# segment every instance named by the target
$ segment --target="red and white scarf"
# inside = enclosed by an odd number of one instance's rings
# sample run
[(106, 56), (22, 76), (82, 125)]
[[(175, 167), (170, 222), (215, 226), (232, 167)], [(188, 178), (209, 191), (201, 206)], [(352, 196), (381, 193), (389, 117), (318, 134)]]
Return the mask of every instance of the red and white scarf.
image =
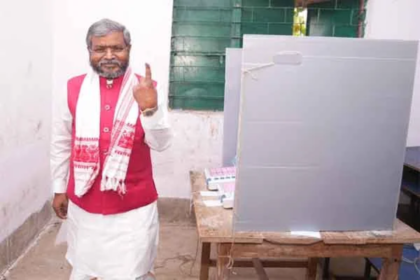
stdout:
[[(81, 197), (91, 188), (100, 170), (99, 151), (100, 121), (101, 118), (100, 113), (101, 100), (99, 75), (91, 70), (86, 76), (83, 82), (79, 96), (76, 109), (75, 132), (75, 142), (73, 148), (73, 155), (75, 186), (75, 192), (76, 196)], [(130, 68), (126, 71), (123, 81), (116, 108), (114, 119), (108, 156), (106, 157), (102, 171), (101, 191), (107, 191), (112, 190), (122, 194), (126, 194), (125, 180), (129, 161), (132, 150), (134, 140), (135, 128), (139, 115), (139, 108), (133, 96), (133, 88), (138, 82), (137, 78)]]

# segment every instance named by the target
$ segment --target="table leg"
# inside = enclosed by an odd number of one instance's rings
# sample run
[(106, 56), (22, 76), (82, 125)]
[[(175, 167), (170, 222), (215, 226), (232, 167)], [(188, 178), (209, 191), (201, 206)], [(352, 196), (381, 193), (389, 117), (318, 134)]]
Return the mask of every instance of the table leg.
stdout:
[(397, 245), (393, 247), (392, 251), (392, 256), (383, 260), (383, 262), (382, 266), (378, 280), (398, 280), (399, 278), (399, 272), (402, 255), (403, 247), (403, 245)]
[(306, 279), (309, 280), (315, 280), (317, 276), (318, 260), (317, 258), (309, 258), (308, 261), (308, 265)]
[(371, 275), (372, 266), (368, 258), (365, 259), (365, 264), (364, 275), (365, 279), (370, 279)]
[(210, 259), (211, 249), (211, 243), (204, 242), (203, 244), (202, 242), (201, 264), (200, 269), (200, 280), (208, 280), (209, 278)]
[(217, 275), (216, 279), (219, 280), (224, 280), (228, 279), (228, 270), (227, 266), (229, 262), (229, 256), (231, 247), (231, 243), (219, 243), (217, 248)]
[(267, 275), (263, 266), (259, 258), (253, 258), (252, 261), (255, 269), (259, 278), (257, 279), (262, 280), (269, 280), (268, 275)]
[(330, 263), (330, 258), (324, 258), (323, 273), (323, 279), (329, 279)]
[(384, 259), (383, 264), (378, 280), (398, 280), (399, 274), (400, 263), (398, 260), (388, 259)]

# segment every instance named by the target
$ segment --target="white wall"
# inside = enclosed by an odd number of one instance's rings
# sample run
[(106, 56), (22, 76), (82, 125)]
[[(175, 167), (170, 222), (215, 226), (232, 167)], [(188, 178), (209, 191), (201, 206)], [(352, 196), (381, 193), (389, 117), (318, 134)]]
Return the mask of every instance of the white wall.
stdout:
[(160, 196), (171, 197), (190, 198), (190, 189), (189, 170), (202, 170), (207, 167), (216, 167), (222, 164), (223, 119), (223, 113), (197, 112), (173, 111), (170, 116), (175, 135), (173, 143), (171, 148), (163, 153), (156, 153), (153, 155), (154, 167), (154, 172), (157, 186)]
[[(420, 40), (420, 18), (419, 14), (420, 8), (420, 0), (369, 0), (367, 8), (366, 29), (366, 38), (383, 39), (418, 40)], [(407, 146), (420, 146), (420, 46), (419, 48), (419, 56), (412, 105), (410, 125)]]
[[(54, 92), (57, 93), (71, 76), (77, 75), (87, 72), (89, 65), (85, 42), (85, 38), (88, 27), (94, 22), (103, 18), (109, 18), (120, 22), (127, 26), (131, 33), (133, 42), (131, 64), (137, 73), (144, 73), (144, 62), (149, 62), (152, 68), (153, 76), (166, 90), (161, 93), (167, 96), (168, 92), (173, 0), (146, 1), (126, 0), (115, 1), (111, 0), (61, 0), (54, 2), (53, 12), (54, 16)], [(189, 198), (190, 194), (189, 171), (193, 169), (202, 169), (209, 166), (216, 166), (221, 163), (222, 143), (222, 113), (203, 113), (180, 111), (172, 111), (169, 116), (175, 133), (175, 137), (172, 147), (164, 153), (153, 153), (154, 172), (158, 191), (161, 197), (170, 197)]]
[(0, 60), (3, 64), (0, 68), (0, 232), (0, 243), (15, 230), (33, 213), (39, 211), (51, 195), (49, 179), (48, 150), (52, 79), (52, 43), (51, 20), (51, 0), (41, 0), (37, 1), (25, 0), (0, 0), (0, 24), (3, 28), (0, 38)]

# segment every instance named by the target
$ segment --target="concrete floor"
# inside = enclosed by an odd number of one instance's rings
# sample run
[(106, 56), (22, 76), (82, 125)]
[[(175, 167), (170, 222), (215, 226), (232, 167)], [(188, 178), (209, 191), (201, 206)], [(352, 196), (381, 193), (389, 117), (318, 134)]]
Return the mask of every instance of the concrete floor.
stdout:
[[(199, 271), (199, 255), (200, 250), (197, 250), (197, 236), (195, 227), (193, 225), (183, 224), (161, 223), (161, 231), (160, 244), (158, 256), (156, 263), (156, 275), (158, 280), (187, 280), (198, 279)], [(13, 280), (69, 280), (70, 268), (64, 257), (66, 249), (66, 244), (55, 245), (56, 238), (60, 225), (59, 223), (55, 223), (48, 226), (35, 244), (2, 279)], [(344, 260), (334, 260), (332, 264), (332, 270), (337, 273), (356, 276), (363, 274), (363, 260), (359, 259), (346, 259)], [(298, 280), (305, 278), (305, 269), (279, 269), (266, 269), (270, 279)], [(229, 278), (235, 280), (258, 279), (254, 269), (234, 268), (234, 274)], [(214, 279), (214, 269), (211, 269), (211, 274), (210, 279)]]

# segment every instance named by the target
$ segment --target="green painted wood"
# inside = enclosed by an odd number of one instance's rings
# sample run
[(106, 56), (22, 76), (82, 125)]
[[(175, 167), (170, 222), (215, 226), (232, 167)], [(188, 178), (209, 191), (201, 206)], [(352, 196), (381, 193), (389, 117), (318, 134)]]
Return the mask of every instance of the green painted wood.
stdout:
[[(224, 81), (225, 69), (225, 49), (234, 47), (238, 48), (242, 47), (242, 39), (244, 34), (263, 34), (292, 35), (295, 0), (174, 0), (173, 23), (171, 45), (171, 58), (169, 100), (171, 108), (180, 109), (209, 110), (223, 110)], [(359, 19), (364, 19), (364, 13), (359, 13), (360, 0), (332, 0), (327, 2), (311, 5), (308, 10), (308, 35), (317, 36), (357, 37)]]
[(331, 0), (331, 1), (320, 3), (310, 5), (308, 9), (308, 25), (307, 32), (309, 36), (323, 36), (346, 37), (358, 37), (359, 23), (361, 21), (364, 27), (365, 10), (360, 11), (360, 0)]
[(273, 34), (292, 35), (292, 30), (294, 7), (294, 0), (214, 0), (210, 1), (202, 0), (175, 0), (174, 3), (171, 54), (170, 85), (169, 97), (171, 108), (207, 110), (223, 110), (225, 63), (225, 49), (231, 47), (242, 47), (242, 38), (244, 34)]
[(210, 1), (200, 0), (174, 0), (172, 35), (170, 81), (169, 93), (170, 107), (174, 108), (206, 110), (223, 110), (223, 104), (225, 63), (225, 49), (234, 45), (239, 46), (241, 38), (240, 27), (240, 13), (234, 9), (232, 0), (214, 0)]

